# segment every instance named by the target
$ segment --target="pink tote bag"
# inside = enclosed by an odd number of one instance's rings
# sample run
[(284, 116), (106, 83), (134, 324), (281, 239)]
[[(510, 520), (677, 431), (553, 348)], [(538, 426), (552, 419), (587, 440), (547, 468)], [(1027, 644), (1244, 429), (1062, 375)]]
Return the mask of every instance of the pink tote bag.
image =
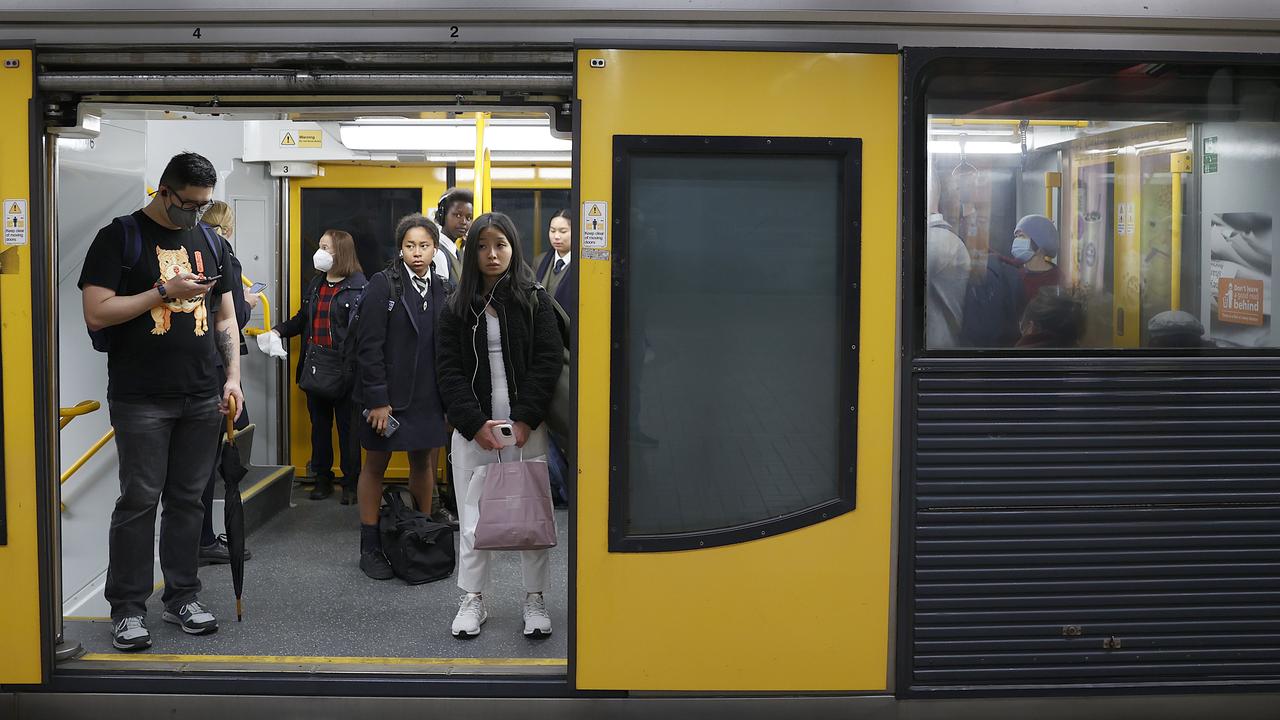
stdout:
[(527, 461), (505, 462), (501, 461), (484, 466), (482, 494), (479, 503), (479, 513), (475, 534), (474, 548), (485, 550), (535, 550), (553, 547), (557, 543), (555, 522), (546, 461)]

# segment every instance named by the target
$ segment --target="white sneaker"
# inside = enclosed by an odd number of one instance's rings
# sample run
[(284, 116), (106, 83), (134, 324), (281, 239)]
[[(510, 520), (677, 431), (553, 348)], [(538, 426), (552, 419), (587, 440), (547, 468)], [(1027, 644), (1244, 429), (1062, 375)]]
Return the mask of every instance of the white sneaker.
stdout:
[(552, 633), (551, 619), (546, 607), (542, 593), (526, 594), (523, 610), (524, 626), (523, 634), (527, 637), (539, 637), (548, 636)]
[(461, 638), (477, 637), (480, 633), (481, 626), (487, 619), (487, 612), (484, 606), (482, 595), (474, 593), (467, 593), (460, 598), (459, 609), (452, 623), (452, 633), (454, 637)]

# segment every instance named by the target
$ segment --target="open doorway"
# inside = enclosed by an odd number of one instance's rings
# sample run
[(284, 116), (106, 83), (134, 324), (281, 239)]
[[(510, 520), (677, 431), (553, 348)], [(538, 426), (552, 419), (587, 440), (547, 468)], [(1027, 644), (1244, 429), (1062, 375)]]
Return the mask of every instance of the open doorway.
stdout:
[[(326, 231), (349, 232), (369, 277), (394, 260), (397, 220), (416, 211), (432, 218), (440, 197), (450, 186), (471, 190), (476, 212), (505, 212), (514, 218), (527, 259), (548, 248), (547, 225), (571, 193), (570, 141), (556, 136), (545, 115), (526, 113), (447, 113), (326, 109), (321, 120), (294, 113), (177, 112), (157, 107), (102, 106), (95, 137), (59, 137), (55, 171), (61, 406), (96, 400), (102, 409), (79, 416), (63, 429), (62, 595), (65, 637), (87, 651), (76, 667), (119, 666), (121, 657), (138, 658), (127, 667), (185, 664), (303, 670), (393, 668), (400, 672), (455, 673), (517, 668), (530, 674), (562, 674), (566, 669), (570, 555), (567, 510), (556, 508), (558, 543), (549, 551), (550, 579), (545, 598), (554, 632), (538, 640), (523, 639), (520, 555), (497, 552), (485, 598), (489, 616), (480, 637), (463, 642), (449, 632), (460, 601), (456, 575), (419, 585), (369, 579), (359, 569), (360, 529), (356, 506), (340, 504), (341, 494), (310, 500), (316, 474), (306, 397), (293, 382), (301, 348), (295, 339), (282, 359), (261, 352), (255, 337), (297, 313), (315, 273), (313, 257)], [(177, 625), (161, 622), (159, 547), (153, 555), (155, 591), (147, 604), (153, 654), (180, 658), (118, 655), (111, 645), (110, 607), (105, 598), (108, 527), (119, 484), (106, 397), (106, 356), (92, 351), (84, 328), (78, 281), (88, 247), (102, 226), (145, 205), (169, 157), (183, 151), (199, 152), (213, 163), (219, 177), (213, 198), (225, 202), (235, 216), (231, 246), (244, 267), (244, 292), (261, 282), (246, 331), (248, 354), (242, 356), (242, 384), (251, 423), (239, 448), (250, 471), (242, 486), (251, 557), (245, 565), (244, 620), (237, 623), (229, 566), (202, 563), (200, 600), (218, 617), (220, 629), (210, 636), (187, 636)], [(433, 469), (446, 508), (457, 512), (446, 462)], [(403, 454), (394, 455), (386, 477), (393, 485), (409, 473)], [(224, 533), (220, 493), (212, 510), (214, 536)], [(342, 476), (336, 454), (330, 473)]]

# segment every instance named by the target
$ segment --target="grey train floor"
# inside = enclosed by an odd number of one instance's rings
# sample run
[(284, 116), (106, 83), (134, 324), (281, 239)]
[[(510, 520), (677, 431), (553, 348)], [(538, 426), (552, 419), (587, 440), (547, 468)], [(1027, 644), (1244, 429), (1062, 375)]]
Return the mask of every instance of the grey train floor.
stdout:
[[(551, 586), (546, 594), (554, 631), (551, 637), (531, 641), (522, 635), (522, 589), (518, 553), (498, 553), (493, 562), (491, 587), (486, 596), (489, 617), (479, 638), (467, 640), (454, 639), (449, 632), (460, 594), (455, 578), (410, 587), (399, 580), (376, 581), (366, 578), (357, 566), (359, 537), (357, 509), (337, 503), (338, 493), (324, 501), (309, 501), (305, 488), (294, 487), (289, 507), (247, 538), (253, 557), (245, 565), (244, 622), (236, 623), (229, 565), (217, 565), (200, 568), (203, 590), (199, 597), (219, 619), (219, 631), (209, 636), (187, 636), (175, 625), (161, 621), (160, 590), (149, 599), (147, 620), (154, 646), (141, 654), (428, 658), (566, 658), (567, 511), (557, 510), (559, 544), (551, 550)], [(80, 642), (88, 653), (112, 653), (109, 621), (67, 621), (64, 632), (68, 640)]]

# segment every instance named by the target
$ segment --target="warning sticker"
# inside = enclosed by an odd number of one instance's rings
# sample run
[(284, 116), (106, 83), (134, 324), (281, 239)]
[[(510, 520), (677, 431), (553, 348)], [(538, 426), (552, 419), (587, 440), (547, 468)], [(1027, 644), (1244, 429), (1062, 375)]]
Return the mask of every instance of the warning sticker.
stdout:
[(584, 201), (582, 211), (582, 248), (604, 248), (608, 246), (608, 203), (603, 201)]
[(4, 244), (8, 246), (28, 244), (27, 226), (27, 199), (5, 199), (3, 203)]
[(1260, 280), (1221, 277), (1218, 282), (1219, 288), (1219, 307), (1218, 318), (1221, 322), (1259, 326), (1264, 324), (1263, 299), (1264, 282)]
[(607, 249), (591, 248), (584, 248), (582, 251), (582, 256), (584, 259), (609, 261), (611, 255)]
[(297, 133), (298, 148), (321, 148), (323, 144), (323, 133), (319, 130), (299, 130)]
[(281, 130), (280, 143), (280, 147), (297, 148), (323, 148), (323, 131), (318, 130)]

